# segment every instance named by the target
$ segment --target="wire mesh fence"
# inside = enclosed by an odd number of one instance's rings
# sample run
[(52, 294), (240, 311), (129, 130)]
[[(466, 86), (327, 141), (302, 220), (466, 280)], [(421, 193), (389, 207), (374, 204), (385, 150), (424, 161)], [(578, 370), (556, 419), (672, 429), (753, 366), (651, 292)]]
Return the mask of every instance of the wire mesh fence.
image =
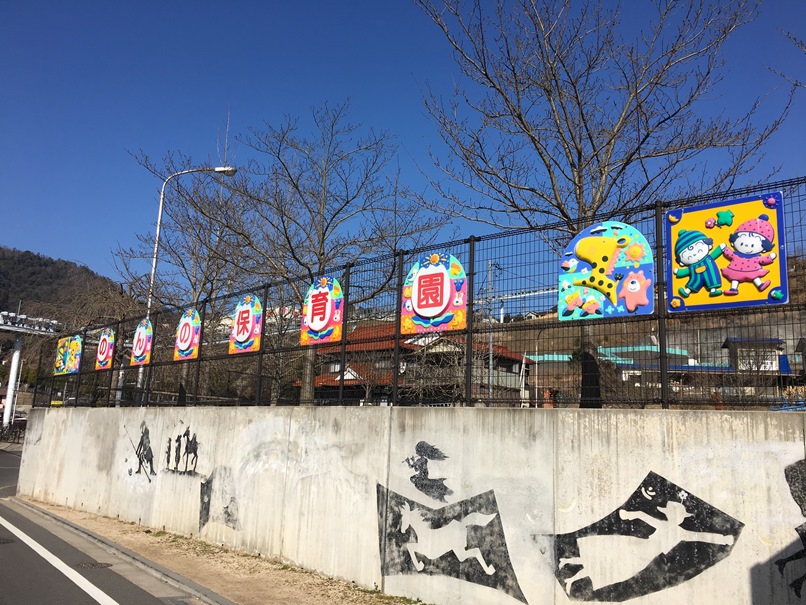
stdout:
[[(318, 344), (307, 340), (301, 327), (308, 278), (281, 281), (178, 308), (162, 308), (150, 314), (152, 351), (149, 359), (138, 361), (138, 330), (142, 317), (83, 331), (83, 362), (77, 373), (52, 377), (49, 399), (67, 405), (392, 405), (559, 407), (567, 406), (791, 409), (803, 404), (804, 352), (803, 315), (805, 306), (803, 222), (806, 209), (806, 177), (708, 196), (650, 204), (632, 211), (630, 225), (644, 235), (654, 257), (656, 283), (647, 286), (655, 309), (646, 315), (609, 316), (593, 309), (594, 321), (563, 321), (571, 303), (563, 303), (560, 276), (566, 242), (557, 228), (521, 229), (440, 244), (334, 268), (328, 273), (344, 291), (337, 313), (339, 336)], [(682, 285), (666, 283), (675, 259), (663, 228), (670, 211), (782, 191), (786, 268), (789, 303), (670, 312), (669, 298), (683, 296)], [(451, 272), (450, 320), (438, 329), (420, 330), (411, 311), (411, 268), (419, 262), (427, 264), (431, 254), (445, 261)], [(260, 307), (259, 324), (247, 345), (234, 349), (232, 337), (245, 299)], [(192, 323), (192, 312), (197, 313), (198, 331), (185, 327), (185, 337), (198, 333), (198, 344), (176, 354), (182, 321)], [(103, 367), (95, 363), (105, 328), (114, 331), (114, 353)], [(620, 218), (600, 215), (599, 223)], [(585, 315), (585, 301), (578, 302)]]

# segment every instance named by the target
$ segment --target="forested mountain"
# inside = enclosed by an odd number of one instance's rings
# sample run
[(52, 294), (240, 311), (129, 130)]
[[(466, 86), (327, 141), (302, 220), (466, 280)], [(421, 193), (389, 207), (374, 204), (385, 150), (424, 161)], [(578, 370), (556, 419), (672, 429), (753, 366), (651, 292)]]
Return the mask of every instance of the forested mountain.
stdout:
[(61, 320), (67, 324), (80, 324), (85, 325), (117, 316), (127, 307), (131, 307), (131, 300), (121, 292), (120, 286), (113, 281), (73, 262), (51, 258), (35, 253), (0, 246), (0, 311), (20, 312), (29, 315)]

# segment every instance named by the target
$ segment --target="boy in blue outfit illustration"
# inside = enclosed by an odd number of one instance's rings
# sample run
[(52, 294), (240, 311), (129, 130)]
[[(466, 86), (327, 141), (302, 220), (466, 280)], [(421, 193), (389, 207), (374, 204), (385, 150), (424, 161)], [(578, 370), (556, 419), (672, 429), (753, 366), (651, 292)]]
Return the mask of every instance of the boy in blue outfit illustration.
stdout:
[(699, 231), (682, 229), (679, 233), (674, 248), (676, 261), (683, 268), (675, 268), (672, 273), (678, 277), (689, 277), (687, 283), (678, 289), (678, 293), (684, 298), (688, 298), (691, 293), (696, 293), (704, 286), (708, 289), (710, 297), (720, 296), (723, 292), (719, 289), (723, 280), (715, 260), (724, 253), (725, 244), (721, 244), (714, 249), (713, 240)]

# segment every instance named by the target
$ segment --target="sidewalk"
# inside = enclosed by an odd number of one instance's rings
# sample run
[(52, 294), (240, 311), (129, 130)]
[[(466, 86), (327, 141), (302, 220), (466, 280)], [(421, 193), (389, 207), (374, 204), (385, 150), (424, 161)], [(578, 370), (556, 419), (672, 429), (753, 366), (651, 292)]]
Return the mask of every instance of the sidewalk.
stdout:
[(23, 449), (23, 442), (18, 443), (10, 442), (0, 441), (0, 451), (12, 452), (21, 454)]
[(231, 601), (192, 581), (162, 566), (103, 537), (69, 521), (31, 502), (14, 497), (2, 500), (4, 507), (14, 511), (35, 523), (88, 556), (92, 560), (102, 561), (116, 573), (144, 591), (165, 602), (198, 605), (237, 605)]

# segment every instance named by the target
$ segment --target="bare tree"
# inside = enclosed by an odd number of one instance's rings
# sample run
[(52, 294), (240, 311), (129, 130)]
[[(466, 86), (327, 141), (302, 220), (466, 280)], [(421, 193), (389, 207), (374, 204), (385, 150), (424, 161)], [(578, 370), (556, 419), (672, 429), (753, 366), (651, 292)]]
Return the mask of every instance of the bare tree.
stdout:
[[(232, 248), (227, 240), (228, 233), (216, 216), (226, 213), (235, 202), (233, 192), (222, 187), (220, 181), (208, 173), (195, 173), (171, 181), (167, 189), (160, 237), (158, 270), (154, 290), (154, 299), (158, 305), (178, 306), (185, 304), (197, 305), (202, 300), (213, 298), (233, 287), (238, 277), (233, 273)], [(147, 296), (149, 275), (142, 270), (152, 258), (155, 236), (153, 232), (136, 234), (137, 245), (127, 248), (120, 248), (114, 252), (116, 268), (123, 282), (129, 285), (134, 295), (144, 300)], [(198, 162), (180, 154), (169, 153), (158, 165), (142, 153), (135, 157), (142, 166), (161, 179), (180, 171), (200, 166)]]
[[(311, 110), (312, 134), (303, 134), (298, 120), (287, 117), (280, 127), (266, 125), (264, 130), (254, 129), (240, 140), (261, 158), (253, 161), (237, 181), (227, 184), (243, 197), (238, 212), (226, 215), (226, 228), (244, 254), (238, 257), (241, 269), (251, 275), (260, 276), (268, 281), (282, 280), (292, 289), (300, 308), (310, 283), (327, 271), (332, 271), (369, 256), (376, 256), (418, 246), (437, 226), (435, 215), (424, 214), (402, 185), (396, 162), (396, 146), (391, 135), (348, 122), (349, 106), (345, 103)], [(350, 299), (353, 304), (366, 300), (386, 288), (394, 273), (394, 263), (389, 263), (388, 275), (372, 283), (351, 283)], [(312, 401), (315, 353), (312, 348), (303, 365), (301, 401)]]
[[(780, 29), (781, 33), (798, 49), (806, 56), (806, 40), (799, 38), (792, 33)], [(802, 88), (806, 88), (806, 83), (800, 80), (771, 67), (772, 71), (782, 77), (795, 87)]]
[(557, 225), (567, 239), (591, 224), (595, 216), (612, 214), (627, 220), (635, 209), (656, 198), (692, 191), (704, 193), (727, 187), (758, 164), (765, 139), (780, 126), (788, 110), (792, 94), (777, 119), (760, 128), (754, 124), (760, 101), (754, 101), (743, 115), (714, 114), (708, 105), (724, 75), (723, 45), (739, 27), (757, 17), (759, 0), (693, 0), (689, 2), (652, 1), (653, 15), (640, 30), (625, 28), (620, 10), (605, 2), (562, 0), (497, 0), (494, 10), (480, 0), (414, 0), (443, 33), (468, 84), (446, 102), (431, 92), (425, 102), (451, 155), (446, 160), (434, 158), (437, 168), (461, 186), (458, 190), (435, 180), (434, 185), (467, 218), (499, 226)]

